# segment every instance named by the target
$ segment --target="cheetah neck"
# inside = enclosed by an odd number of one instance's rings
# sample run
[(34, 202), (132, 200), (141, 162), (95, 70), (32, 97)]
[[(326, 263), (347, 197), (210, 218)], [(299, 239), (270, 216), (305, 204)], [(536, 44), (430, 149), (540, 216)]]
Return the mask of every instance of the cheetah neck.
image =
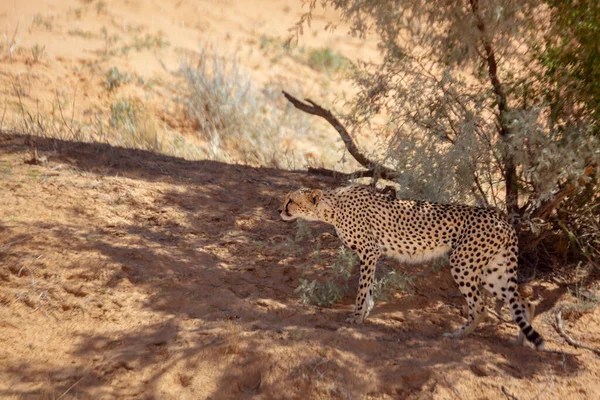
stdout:
[(335, 206), (337, 200), (333, 193), (329, 192), (324, 192), (323, 196), (319, 202), (316, 209), (316, 214), (318, 219), (322, 221), (330, 224), (334, 224), (335, 220)]

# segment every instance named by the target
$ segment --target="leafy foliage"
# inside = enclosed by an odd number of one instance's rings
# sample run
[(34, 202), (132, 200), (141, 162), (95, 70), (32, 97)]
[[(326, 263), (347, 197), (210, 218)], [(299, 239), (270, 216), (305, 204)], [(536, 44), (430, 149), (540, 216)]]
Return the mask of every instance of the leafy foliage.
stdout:
[[(578, 112), (592, 112), (593, 121), (597, 121), (600, 116), (600, 52), (598, 45), (600, 38), (600, 3), (594, 0), (547, 0), (551, 11), (553, 24), (546, 38), (546, 48), (540, 55), (548, 81), (554, 83), (548, 93), (550, 103), (553, 108), (553, 115), (558, 118), (565, 113), (569, 114), (576, 110), (568, 110), (576, 102), (580, 102), (586, 107)], [(599, 128), (596, 124), (594, 128), (597, 134)]]
[[(336, 8), (354, 35), (363, 36), (374, 33), (379, 37), (380, 62), (359, 62), (353, 75), (358, 92), (350, 102), (346, 121), (352, 130), (369, 130), (381, 138), (383, 162), (399, 171), (399, 196), (447, 202), (454, 201), (499, 207), (506, 210), (515, 225), (537, 235), (552, 225), (544, 224), (554, 217), (560, 204), (588, 192), (598, 193), (597, 175), (600, 146), (597, 121), (600, 102), (600, 7), (595, 0), (529, 0), (522, 2), (502, 0), (455, 2), (432, 2), (421, 0), (322, 0), (321, 5)], [(313, 0), (297, 26), (298, 32), (309, 21), (318, 2)], [(373, 124), (376, 115), (386, 123)]]

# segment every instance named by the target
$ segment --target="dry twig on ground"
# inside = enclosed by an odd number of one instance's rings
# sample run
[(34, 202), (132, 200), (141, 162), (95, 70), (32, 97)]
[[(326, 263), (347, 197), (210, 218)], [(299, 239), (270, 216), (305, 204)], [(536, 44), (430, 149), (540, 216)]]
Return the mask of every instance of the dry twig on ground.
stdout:
[(593, 352), (598, 355), (600, 355), (600, 349), (585, 345), (578, 341), (574, 339), (564, 331), (562, 323), (562, 311), (558, 311), (556, 314), (556, 323), (555, 327), (557, 331), (565, 340), (569, 344), (574, 347), (579, 348), (585, 349)]

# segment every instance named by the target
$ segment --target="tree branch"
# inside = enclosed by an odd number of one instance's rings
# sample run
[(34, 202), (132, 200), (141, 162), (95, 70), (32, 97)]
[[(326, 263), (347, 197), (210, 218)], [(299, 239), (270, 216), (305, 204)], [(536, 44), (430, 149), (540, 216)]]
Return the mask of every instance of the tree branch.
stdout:
[[(303, 102), (286, 92), (282, 91), (287, 100), (291, 102), (296, 108), (309, 114), (319, 116), (323, 118), (333, 126), (339, 134), (343, 141), (348, 151), (358, 163), (369, 171), (359, 172), (360, 176), (380, 177), (380, 178), (393, 181), (398, 178), (398, 173), (395, 171), (367, 158), (358, 148), (354, 141), (340, 121), (328, 110), (323, 108), (308, 98)], [(337, 173), (342, 176), (351, 174)]]
[[(506, 122), (505, 115), (508, 110), (508, 104), (506, 94), (498, 77), (498, 70), (496, 56), (489, 38), (487, 37), (485, 24), (479, 12), (479, 0), (468, 0), (471, 6), (471, 10), (476, 19), (476, 25), (481, 34), (481, 39), (485, 54), (481, 54), (488, 66), (488, 73), (495, 96), (498, 109), (499, 134), (506, 143), (509, 139), (509, 129)], [(516, 166), (510, 150), (508, 149), (504, 151), (504, 176), (506, 188), (506, 203), (508, 215), (518, 214), (518, 188)]]
[(357, 171), (349, 173), (345, 173), (325, 168), (320, 168), (308, 167), (308, 173), (322, 175), (336, 178), (349, 179), (361, 178), (366, 177), (370, 178), (374, 176), (374, 170), (365, 170)]

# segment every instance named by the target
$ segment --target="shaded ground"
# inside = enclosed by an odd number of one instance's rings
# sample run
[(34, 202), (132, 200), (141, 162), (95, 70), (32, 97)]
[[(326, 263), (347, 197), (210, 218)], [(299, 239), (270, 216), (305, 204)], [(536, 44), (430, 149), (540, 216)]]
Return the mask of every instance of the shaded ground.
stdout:
[[(285, 191), (302, 186), (327, 186), (335, 183), (303, 173), (207, 162), (191, 162), (154, 154), (99, 145), (36, 141), (40, 155), (49, 161), (38, 166), (25, 163), (32, 157), (22, 137), (0, 135), (0, 398), (159, 398), (164, 399), (291, 398), (383, 398), (495, 399), (505, 397), (501, 388), (520, 399), (599, 398), (599, 358), (588, 351), (568, 348), (550, 325), (553, 309), (566, 291), (555, 283), (537, 282), (532, 287), (544, 297), (536, 324), (552, 350), (563, 350), (572, 354), (542, 353), (508, 344), (517, 328), (494, 319), (459, 343), (440, 336), (462, 323), (462, 301), (446, 268), (436, 273), (426, 266), (397, 267), (418, 275), (414, 296), (403, 295), (377, 304), (367, 325), (349, 327), (341, 321), (352, 310), (353, 292), (331, 310), (302, 305), (295, 290), (301, 278), (328, 267), (340, 244), (329, 226), (311, 225), (312, 236), (296, 240), (297, 225), (280, 222), (276, 210)], [(597, 309), (565, 322), (565, 329), (591, 346), (600, 346), (600, 313)], [(318, 248), (322, 260), (313, 268), (313, 254)]]

